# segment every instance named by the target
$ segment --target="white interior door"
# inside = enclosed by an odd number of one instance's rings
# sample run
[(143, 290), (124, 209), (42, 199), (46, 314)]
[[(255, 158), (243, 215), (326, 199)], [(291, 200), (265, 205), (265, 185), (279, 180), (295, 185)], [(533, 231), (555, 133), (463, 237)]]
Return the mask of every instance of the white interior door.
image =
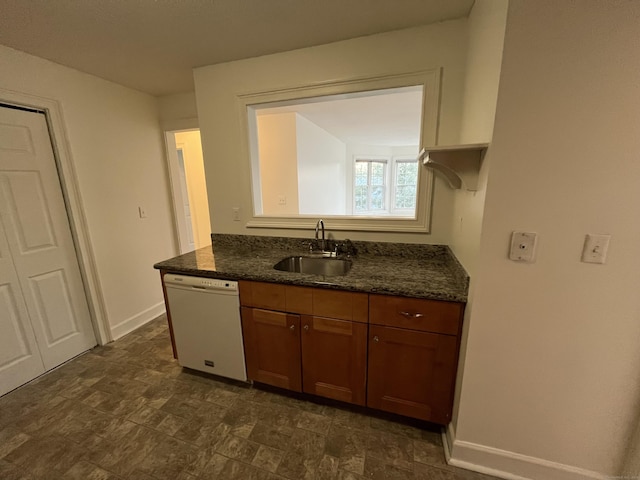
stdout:
[(44, 114), (1, 107), (0, 112), (0, 217), (12, 263), (21, 288), (26, 308), (45, 369), (50, 369), (97, 344), (96, 343), (68, 219)]
[(180, 191), (180, 195), (182, 199), (184, 216), (186, 227), (186, 234), (188, 247), (188, 251), (195, 250), (195, 241), (193, 233), (193, 225), (188, 190), (184, 160), (183, 150), (180, 148), (177, 149), (177, 163), (179, 175)]
[(186, 178), (184, 174), (184, 158), (182, 165), (182, 173), (180, 169), (178, 151), (174, 132), (165, 132), (165, 137), (167, 149), (167, 157), (171, 190), (173, 198), (174, 216), (176, 223), (177, 236), (180, 255), (193, 250), (193, 237), (192, 226), (190, 222), (190, 209), (189, 212), (189, 224), (185, 212), (185, 206), (189, 205), (188, 194), (183, 193), (186, 189)]

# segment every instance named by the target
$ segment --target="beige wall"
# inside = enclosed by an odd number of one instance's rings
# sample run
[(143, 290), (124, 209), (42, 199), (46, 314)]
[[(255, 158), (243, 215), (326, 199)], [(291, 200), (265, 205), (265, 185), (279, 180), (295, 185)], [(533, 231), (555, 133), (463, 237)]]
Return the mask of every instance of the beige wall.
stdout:
[(297, 157), (298, 161), (298, 176), (299, 212), (304, 214), (329, 215), (346, 215), (346, 209), (346, 145), (336, 137), (304, 117), (296, 114)]
[(198, 130), (192, 131), (176, 132), (175, 135), (176, 146), (183, 149), (183, 158), (185, 165), (185, 173), (187, 184), (191, 217), (195, 247), (200, 248), (211, 244), (211, 234), (209, 210), (200, 133)]
[[(285, 215), (298, 213), (298, 183), (296, 121), (296, 112), (278, 114), (260, 115), (256, 118), (259, 149), (259, 158), (262, 200), (262, 213), (266, 215)], [(280, 196), (284, 196), (286, 204), (282, 205), (278, 202)]]
[[(322, 82), (412, 72), (443, 67), (441, 110), (439, 134), (441, 143), (454, 143), (458, 140), (464, 76), (466, 41), (466, 18), (422, 27), (363, 37), (341, 42), (245, 60), (194, 69), (196, 93), (205, 160), (213, 231), (220, 233), (308, 236), (311, 232), (295, 230), (248, 229), (244, 226), (251, 213), (250, 172), (248, 160), (243, 153), (247, 141), (241, 127), (238, 94), (272, 90)], [(385, 234), (366, 232), (338, 232), (339, 238), (370, 239), (432, 243), (449, 243), (453, 193), (438, 177), (435, 183), (431, 234)], [(241, 207), (241, 222), (233, 222), (231, 212), (232, 207)]]
[(624, 466), (622, 470), (622, 475), (632, 478), (640, 478), (640, 422), (637, 422), (637, 425), (632, 434), (629, 442), (625, 458)]
[[(460, 137), (460, 144), (479, 143), (490, 143), (492, 138), (505, 30), (508, 0), (476, 0), (468, 18), (468, 45)], [(451, 248), (470, 274), (474, 271), (475, 263), (479, 247), (486, 181), (491, 153), (490, 150), (482, 165), (481, 179), (477, 193), (459, 189), (455, 194), (451, 238)]]
[[(176, 251), (173, 234), (163, 144), (159, 126), (157, 100), (153, 97), (0, 45), (0, 88), (56, 100), (61, 105), (67, 137), (68, 147), (77, 175), (107, 317), (114, 335), (121, 335), (163, 312), (164, 307), (158, 274), (152, 267), (154, 263), (174, 255)], [(148, 218), (139, 219), (138, 206), (146, 207)]]
[[(640, 366), (640, 296), (640, 256), (637, 252), (640, 227), (637, 214), (640, 203), (640, 134), (640, 81), (640, 3), (619, 0), (570, 2), (511, 0), (509, 10), (481, 242), (460, 403), (452, 458), (534, 479), (586, 479), (617, 475), (638, 414)], [(506, 259), (512, 230), (536, 231), (539, 235), (537, 263), (519, 264)], [(585, 233), (610, 233), (612, 238), (607, 264), (601, 266), (579, 262)]]
[(197, 128), (199, 127), (195, 92), (182, 93), (158, 97), (159, 112), (161, 125), (164, 131), (183, 130)]
[[(508, 5), (508, 0), (476, 0), (469, 16), (468, 46), (460, 143), (490, 143), (492, 138)], [(457, 420), (457, 411), (459, 404), (460, 386), (464, 369), (467, 335), (473, 308), (476, 280), (475, 273), (480, 243), (487, 181), (492, 150), (490, 148), (482, 163), (477, 191), (458, 190), (454, 192), (453, 213), (450, 247), (470, 275), (470, 289), (466, 306), (453, 417), (454, 424)]]

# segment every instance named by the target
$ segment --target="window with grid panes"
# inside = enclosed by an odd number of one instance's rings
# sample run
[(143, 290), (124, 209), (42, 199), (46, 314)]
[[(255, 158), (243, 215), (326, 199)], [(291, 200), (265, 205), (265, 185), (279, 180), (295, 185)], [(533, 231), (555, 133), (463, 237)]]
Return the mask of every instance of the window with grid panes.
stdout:
[(354, 213), (359, 214), (382, 212), (386, 211), (386, 197), (387, 193), (386, 184), (386, 172), (387, 164), (386, 160), (374, 160), (358, 159), (355, 163), (354, 190)]
[(418, 177), (418, 164), (417, 160), (395, 160), (395, 165), (393, 209), (398, 210), (415, 210), (416, 206), (417, 185)]

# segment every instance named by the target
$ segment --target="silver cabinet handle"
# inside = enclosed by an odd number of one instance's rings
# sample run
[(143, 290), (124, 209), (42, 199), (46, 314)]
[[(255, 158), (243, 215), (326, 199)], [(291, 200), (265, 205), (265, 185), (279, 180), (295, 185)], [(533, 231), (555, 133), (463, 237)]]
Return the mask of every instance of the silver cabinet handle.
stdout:
[(402, 311), (398, 313), (407, 318), (420, 318), (424, 316), (423, 314), (419, 313), (412, 314), (412, 313), (404, 311)]
[(292, 331), (296, 330), (295, 329), (295, 325), (293, 324), (291, 325), (290, 325), (289, 329)]
[(308, 325), (304, 325), (304, 327), (303, 327), (305, 331), (308, 331), (309, 329), (309, 325), (307, 324)]
[(373, 339), (375, 343), (378, 343), (379, 342), (379, 338), (378, 336), (374, 336)]

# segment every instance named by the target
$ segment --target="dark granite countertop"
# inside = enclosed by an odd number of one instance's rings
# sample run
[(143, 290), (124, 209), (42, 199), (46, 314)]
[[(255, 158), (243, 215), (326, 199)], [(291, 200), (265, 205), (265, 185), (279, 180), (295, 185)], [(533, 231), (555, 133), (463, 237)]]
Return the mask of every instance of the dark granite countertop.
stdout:
[(358, 254), (352, 257), (353, 267), (345, 276), (324, 276), (277, 271), (272, 267), (281, 259), (289, 256), (308, 254), (308, 240), (271, 237), (212, 234), (212, 245), (155, 264), (153, 268), (191, 275), (231, 280), (248, 280), (364, 292), (406, 296), (411, 297), (460, 302), (466, 302), (469, 282), (469, 276), (446, 245), (426, 245), (368, 242), (353, 242)]

